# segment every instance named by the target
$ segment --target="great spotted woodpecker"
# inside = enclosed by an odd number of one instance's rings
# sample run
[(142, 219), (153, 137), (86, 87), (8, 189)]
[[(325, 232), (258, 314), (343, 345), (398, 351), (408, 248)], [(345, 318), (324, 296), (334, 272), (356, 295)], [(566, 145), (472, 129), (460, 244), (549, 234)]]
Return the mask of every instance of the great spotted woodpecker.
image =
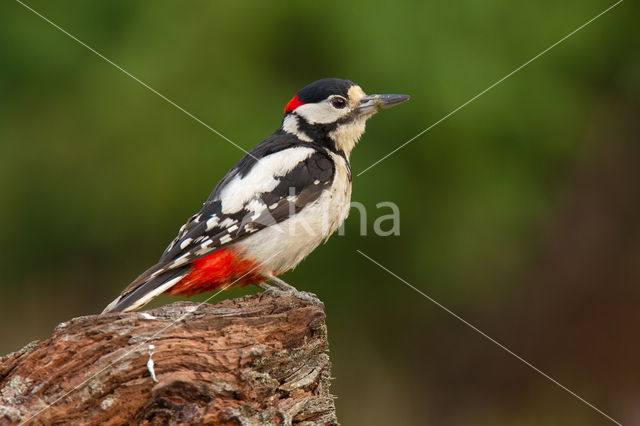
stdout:
[(157, 263), (134, 280), (103, 312), (130, 311), (141, 307), (161, 293), (188, 296), (230, 285), (262, 284), (268, 280), (280, 288), (296, 291), (277, 276), (295, 267), (342, 224), (348, 214), (351, 194), (350, 153), (365, 130), (365, 122), (378, 111), (408, 100), (408, 95), (366, 95), (359, 86), (347, 80), (329, 78), (313, 82), (298, 92), (285, 107), (282, 126), (242, 158), (219, 182), (200, 211), (189, 219), (166, 249)]

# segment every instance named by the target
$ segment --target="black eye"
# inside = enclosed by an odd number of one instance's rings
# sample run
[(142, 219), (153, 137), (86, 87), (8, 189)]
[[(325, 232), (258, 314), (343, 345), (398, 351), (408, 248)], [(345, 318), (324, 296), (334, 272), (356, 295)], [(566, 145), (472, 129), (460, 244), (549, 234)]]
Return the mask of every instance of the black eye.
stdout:
[(331, 103), (333, 107), (337, 109), (341, 109), (345, 107), (346, 105), (347, 104), (345, 99), (341, 97), (335, 97), (331, 99)]

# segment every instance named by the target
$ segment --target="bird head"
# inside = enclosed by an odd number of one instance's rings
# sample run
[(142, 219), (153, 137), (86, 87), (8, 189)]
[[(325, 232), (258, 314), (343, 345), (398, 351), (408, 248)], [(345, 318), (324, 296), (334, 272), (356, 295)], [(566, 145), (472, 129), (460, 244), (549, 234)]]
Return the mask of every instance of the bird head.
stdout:
[(324, 144), (330, 144), (333, 150), (343, 152), (348, 156), (354, 146), (365, 131), (365, 124), (367, 120), (379, 111), (396, 105), (409, 99), (408, 95), (387, 94), (379, 95), (368, 95), (356, 84), (348, 80), (328, 78), (313, 82), (302, 89), (291, 99), (284, 109), (283, 130), (294, 135), (302, 141)]

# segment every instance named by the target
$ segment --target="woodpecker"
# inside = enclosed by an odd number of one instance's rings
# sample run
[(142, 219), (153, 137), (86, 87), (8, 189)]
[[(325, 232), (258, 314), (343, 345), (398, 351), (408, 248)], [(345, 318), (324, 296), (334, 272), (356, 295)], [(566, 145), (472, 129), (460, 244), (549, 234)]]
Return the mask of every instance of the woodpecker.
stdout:
[[(217, 185), (201, 209), (182, 226), (157, 263), (142, 273), (102, 313), (136, 310), (161, 293), (189, 296), (223, 287), (256, 284), (264, 288), (293, 292), (301, 298), (303, 292), (298, 292), (277, 276), (296, 266), (309, 254), (336, 231), (348, 215), (351, 195), (350, 153), (364, 132), (366, 121), (377, 112), (408, 100), (410, 96), (393, 94), (368, 95), (356, 84), (348, 80), (329, 78), (313, 82), (299, 91), (285, 106), (281, 127), (254, 148), (231, 168)], [(277, 287), (265, 286), (267, 280)]]

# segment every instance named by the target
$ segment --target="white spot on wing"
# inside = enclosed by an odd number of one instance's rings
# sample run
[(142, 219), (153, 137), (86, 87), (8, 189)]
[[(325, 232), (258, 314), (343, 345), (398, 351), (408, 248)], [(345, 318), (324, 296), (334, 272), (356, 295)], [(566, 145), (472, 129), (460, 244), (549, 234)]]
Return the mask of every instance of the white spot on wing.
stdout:
[(183, 249), (187, 247), (193, 240), (192, 238), (187, 238), (180, 244), (180, 248)]
[(220, 228), (227, 228), (232, 225), (238, 222), (236, 221), (238, 220), (229, 217), (229, 218), (224, 219), (219, 225)]
[(207, 220), (206, 225), (207, 226), (206, 231), (209, 231), (218, 225), (219, 221), (219, 217), (218, 219), (217, 215), (214, 215), (209, 219)]
[(221, 245), (222, 244), (226, 244), (226, 243), (231, 241), (232, 239), (233, 238), (229, 235), (224, 235), (224, 236), (220, 238)]
[(203, 255), (209, 252), (210, 251), (208, 247), (206, 246), (202, 246), (202, 247), (195, 251), (194, 252), (197, 256)]
[(188, 261), (188, 260), (190, 253), (186, 253), (181, 256), (173, 261), (173, 266), (176, 267), (181, 266), (189, 262)]

